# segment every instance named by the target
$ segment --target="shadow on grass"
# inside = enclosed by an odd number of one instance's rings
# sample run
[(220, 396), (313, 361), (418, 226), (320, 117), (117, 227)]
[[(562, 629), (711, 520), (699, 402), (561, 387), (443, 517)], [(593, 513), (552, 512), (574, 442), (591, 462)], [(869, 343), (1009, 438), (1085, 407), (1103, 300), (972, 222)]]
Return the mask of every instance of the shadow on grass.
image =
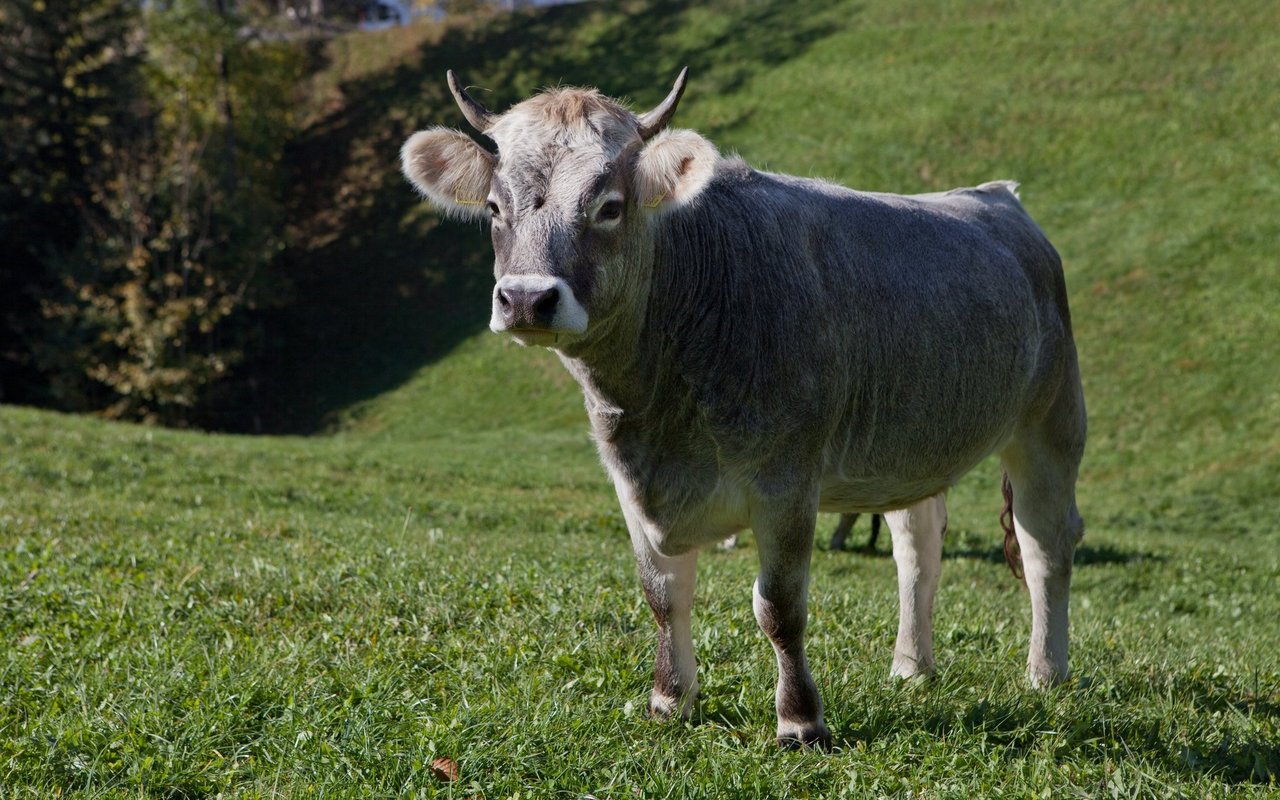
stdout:
[[(341, 85), (345, 105), (300, 134), (285, 152), (291, 177), (288, 242), (279, 264), (293, 296), (286, 307), (263, 313), (265, 349), (242, 370), (255, 401), (252, 414), (223, 426), (242, 431), (309, 433), (330, 427), (345, 408), (390, 390), (488, 324), (492, 254), (486, 230), (477, 225), (443, 223), (427, 211), (398, 172), (398, 150), (410, 132), (435, 123), (467, 129), (445, 86), (445, 70), (456, 69), (464, 80), (496, 88), (492, 93), (474, 92), (486, 105), (499, 112), (543, 86), (560, 82), (595, 85), (614, 97), (634, 93), (637, 107), (647, 107), (664, 97), (680, 65), (690, 65), (692, 78), (684, 106), (694, 107), (700, 94), (731, 92), (757, 74), (800, 55), (835, 28), (819, 19), (834, 0), (804, 0), (791, 4), (724, 4), (720, 25), (696, 18), (700, 5), (686, 0), (650, 0), (631, 4), (625, 14), (591, 3), (495, 17), (487, 22), (450, 28), (394, 68)], [(748, 121), (750, 110), (705, 129), (713, 137)]]
[[(1162, 563), (1168, 560), (1167, 556), (1149, 551), (1124, 550), (1105, 544), (1097, 545), (1081, 544), (1076, 550), (1073, 564), (1077, 567), (1100, 565), (1119, 565), (1146, 562)], [(974, 546), (970, 543), (979, 537), (974, 534), (948, 535), (943, 551), (943, 560), (968, 559), (1003, 565), (1006, 560), (1002, 547), (994, 544), (989, 547)], [(892, 557), (892, 548), (883, 544), (876, 548), (870, 548), (864, 545), (837, 550), (819, 546), (821, 551), (835, 558), (842, 555), (884, 559)], [(818, 535), (821, 542), (822, 531)], [(956, 540), (963, 544), (953, 544)]]
[[(1148, 551), (1124, 550), (1107, 545), (1096, 545), (1081, 544), (1076, 550), (1073, 563), (1075, 567), (1101, 565), (1117, 565), (1144, 562), (1162, 563), (1168, 560), (1167, 556)], [(984, 561), (997, 564), (1005, 564), (1005, 556), (1001, 546), (994, 545), (986, 548), (982, 547), (963, 546), (950, 548), (944, 547), (943, 559), (967, 559)]]
[[(1069, 714), (1055, 713), (1049, 702), (1053, 695), (1029, 695), (1023, 699), (996, 703), (986, 699), (949, 703), (947, 698), (920, 706), (919, 716), (903, 719), (898, 708), (888, 706), (859, 726), (835, 732), (838, 747), (845, 749), (896, 735), (909, 726), (926, 731), (942, 739), (980, 737), (1005, 759), (1022, 759), (1052, 736), (1055, 759), (1091, 760), (1101, 764), (1114, 763), (1119, 756), (1145, 756), (1173, 771), (1190, 777), (1205, 777), (1231, 784), (1267, 784), (1280, 778), (1280, 740), (1259, 734), (1242, 736), (1164, 717), (1112, 713), (1103, 701), (1074, 703)], [(1225, 709), (1266, 722), (1256, 727), (1273, 731), (1280, 725), (1280, 706), (1273, 699), (1246, 691), (1224, 687), (1202, 676), (1173, 682), (1166, 699), (1189, 703), (1208, 716)], [(1151, 691), (1143, 677), (1115, 688), (1124, 697)], [(1082, 684), (1078, 690), (1086, 694), (1091, 690)]]

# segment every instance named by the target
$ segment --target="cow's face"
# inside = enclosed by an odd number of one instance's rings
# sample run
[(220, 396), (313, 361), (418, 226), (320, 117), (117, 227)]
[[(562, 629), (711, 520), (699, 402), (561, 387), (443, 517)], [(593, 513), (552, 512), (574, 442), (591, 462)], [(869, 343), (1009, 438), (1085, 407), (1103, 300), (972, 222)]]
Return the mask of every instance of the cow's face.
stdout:
[(691, 131), (663, 131), (683, 88), (684, 72), (666, 102), (650, 113), (638, 116), (592, 89), (554, 89), (526, 100), (499, 117), (482, 110), (450, 79), (457, 101), (474, 125), (498, 145), (494, 155), (457, 130), (434, 128), (414, 134), (402, 148), (403, 169), (408, 179), (435, 203), (458, 216), (486, 219), (490, 222), (495, 255), (495, 278), (490, 326), (494, 332), (506, 332), (523, 344), (566, 346), (588, 334), (622, 304), (635, 303), (644, 286), (645, 250), (651, 246), (650, 223), (658, 216), (693, 199), (709, 181), (719, 154), (709, 142)]

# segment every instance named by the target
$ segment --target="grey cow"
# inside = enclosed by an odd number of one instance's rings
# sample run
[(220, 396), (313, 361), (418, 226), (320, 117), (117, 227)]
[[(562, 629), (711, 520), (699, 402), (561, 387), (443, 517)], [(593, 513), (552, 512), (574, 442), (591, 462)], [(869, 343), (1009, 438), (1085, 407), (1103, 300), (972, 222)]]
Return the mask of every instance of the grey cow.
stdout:
[[(829, 549), (833, 551), (840, 551), (844, 549), (847, 538), (858, 518), (858, 514), (845, 513), (840, 516), (837, 527), (833, 532), (830, 540)], [(863, 549), (871, 553), (875, 550), (881, 529), (882, 514), (873, 514), (871, 520), (871, 531), (867, 542)]]
[(1085, 441), (1085, 411), (1061, 262), (1007, 181), (915, 196), (860, 192), (815, 180), (757, 171), (692, 131), (667, 129), (685, 86), (686, 69), (661, 105), (638, 115), (593, 89), (555, 88), (533, 96), (500, 115), (485, 110), (448, 74), (451, 91), (469, 122), (497, 146), (492, 152), (460, 132), (438, 127), (415, 133), (402, 148), (403, 173), (428, 199), (458, 217), (489, 220), (496, 257), (490, 328), (525, 344), (552, 347), (581, 387), (600, 457), (616, 488), (658, 631), (652, 713), (688, 715), (698, 687), (690, 625), (698, 551), (746, 527), (755, 531), (760, 564), (753, 592), (755, 617), (775, 649), (777, 732), (780, 743), (826, 746), (832, 741), (804, 648), (809, 565), (818, 511), (886, 513), (899, 575), (900, 617), (891, 674), (909, 678), (933, 670), (931, 615), (940, 564), (945, 490), (989, 454), (998, 453), (1013, 491), (1013, 517), (1033, 613), (1027, 675), (1035, 687), (1054, 685), (1068, 676), (1068, 601), (1073, 553), (1084, 529), (1073, 492)]

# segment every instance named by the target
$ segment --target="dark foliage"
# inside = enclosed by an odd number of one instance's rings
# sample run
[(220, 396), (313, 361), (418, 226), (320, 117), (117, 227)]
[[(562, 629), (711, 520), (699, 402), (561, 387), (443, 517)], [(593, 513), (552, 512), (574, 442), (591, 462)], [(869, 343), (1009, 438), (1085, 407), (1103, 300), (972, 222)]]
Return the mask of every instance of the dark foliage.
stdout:
[(41, 352), (57, 345), (46, 340), (41, 303), (60, 294), (60, 271), (87, 236), (109, 216), (101, 189), (106, 184), (115, 147), (132, 136), (142, 95), (137, 12), (133, 5), (105, 0), (0, 0), (0, 179), (0, 251), (6, 254), (0, 266), (0, 399), (10, 402), (47, 403), (70, 407), (88, 407), (97, 401), (89, 387), (65, 382), (41, 367)]
[(3, 105), (8, 178), (0, 208), (5, 249), (20, 254), (3, 272), (3, 399), (174, 425), (201, 424), (214, 404), (227, 401), (228, 378), (256, 337), (250, 311), (274, 295), (269, 267), (280, 246), (278, 152), (287, 135), (286, 114), (296, 71), (292, 45), (251, 42), (238, 33), (241, 23), (225, 3), (179, 0), (141, 14), (134, 5), (95, 0), (43, 0), (6, 9)]

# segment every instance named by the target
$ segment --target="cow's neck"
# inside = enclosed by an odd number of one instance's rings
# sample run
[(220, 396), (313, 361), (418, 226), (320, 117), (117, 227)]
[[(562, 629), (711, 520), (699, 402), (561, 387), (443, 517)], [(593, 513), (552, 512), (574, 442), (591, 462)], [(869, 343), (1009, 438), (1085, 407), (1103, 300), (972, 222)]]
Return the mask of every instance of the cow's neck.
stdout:
[(614, 311), (588, 343), (560, 354), (563, 362), (584, 390), (589, 410), (615, 414), (625, 413), (633, 416), (641, 414), (652, 404), (654, 391), (661, 381), (659, 351), (661, 343), (653, 340), (654, 333), (646, 321), (649, 314), (650, 288), (647, 284), (637, 293), (644, 301)]
[[(696, 388), (732, 344), (705, 340), (707, 320), (727, 319), (731, 308), (716, 307), (716, 302), (732, 295), (716, 291), (727, 278), (711, 265), (673, 259), (670, 241), (655, 241), (643, 250), (646, 264), (628, 264), (626, 270), (633, 275), (643, 275), (643, 285), (628, 286), (627, 296), (643, 298), (640, 302), (625, 303), (605, 319), (588, 342), (560, 354), (565, 365), (584, 390), (589, 410), (595, 416), (625, 417), (633, 424), (662, 426), (678, 417), (699, 416)], [(684, 242), (680, 246), (700, 251), (700, 243)]]

